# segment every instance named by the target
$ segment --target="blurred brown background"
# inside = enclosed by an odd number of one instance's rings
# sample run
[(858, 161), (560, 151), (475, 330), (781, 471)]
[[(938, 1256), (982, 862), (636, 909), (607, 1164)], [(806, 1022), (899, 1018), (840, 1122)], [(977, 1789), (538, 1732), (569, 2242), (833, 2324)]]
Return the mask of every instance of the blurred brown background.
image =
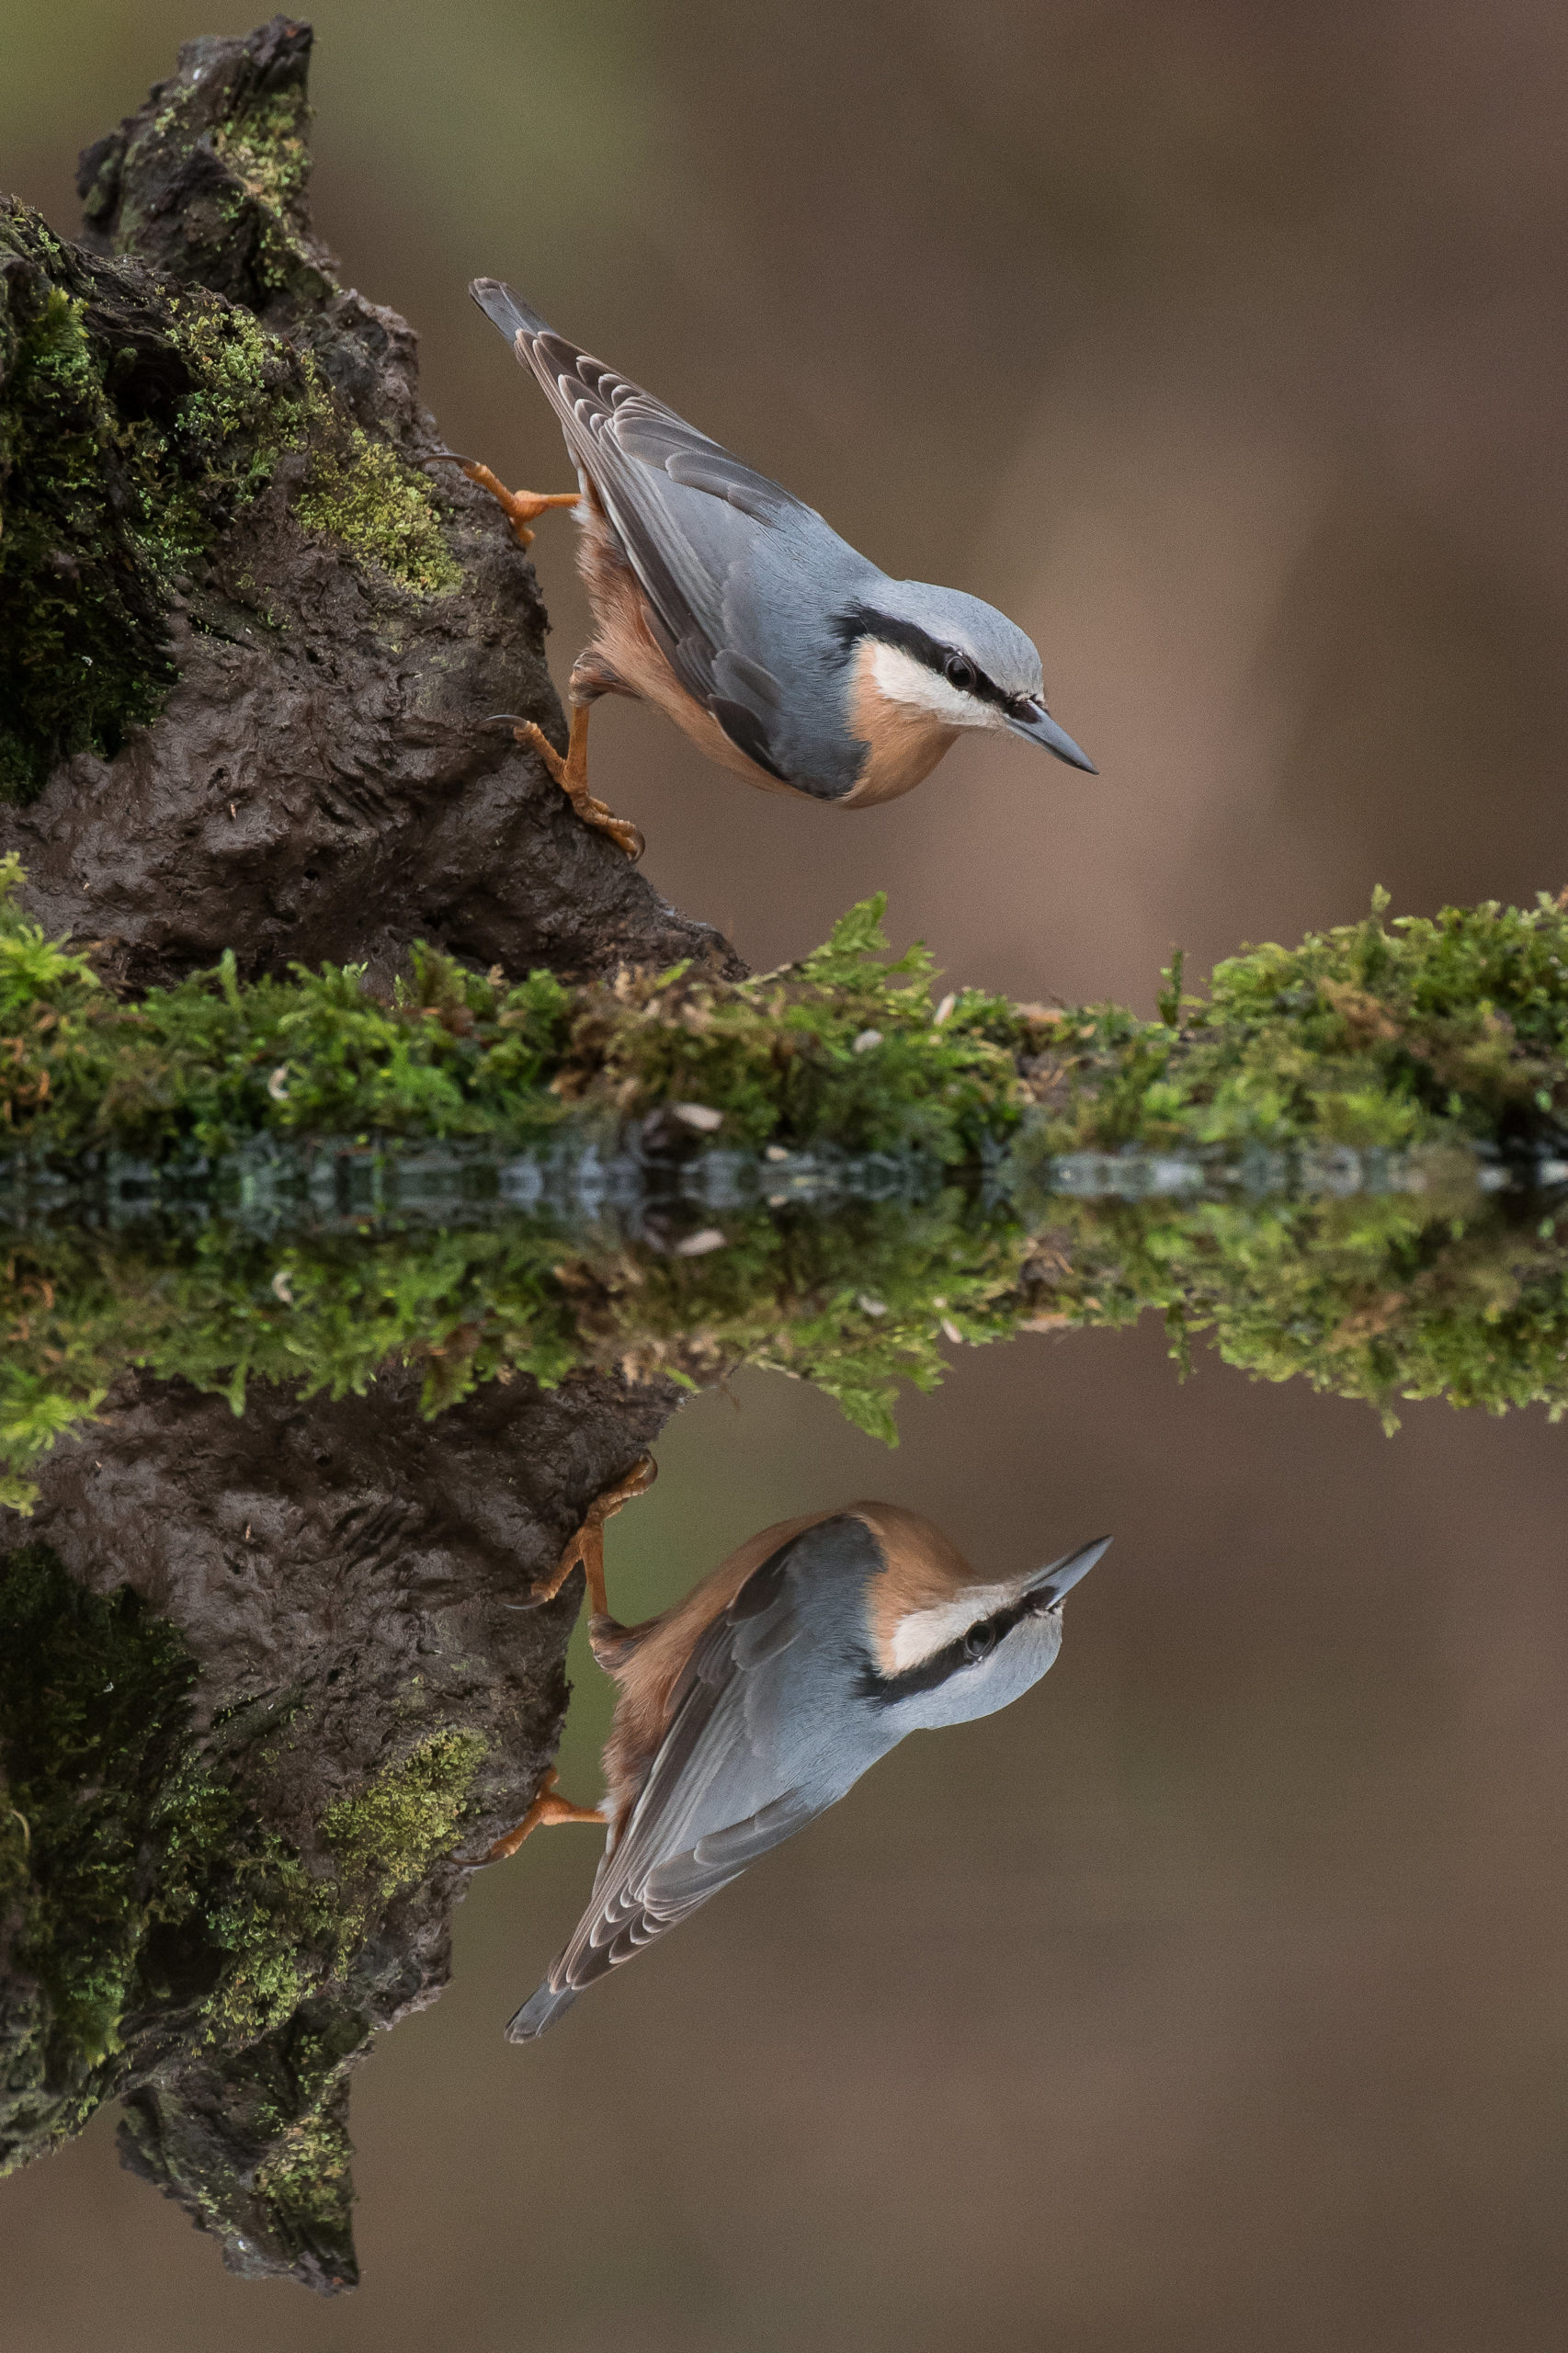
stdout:
[[(871, 1492), (931, 1511), (974, 1558), (1011, 1567), (1109, 1526), (1119, 1545), (1073, 1603), (1063, 1661), (1039, 1694), (996, 1722), (906, 1745), (843, 1807), (588, 2002), (537, 2052), (508, 2050), (498, 2029), (574, 1918), (592, 1870), (592, 1835), (563, 1831), (475, 1886), (448, 1997), (388, 2040), (355, 2088), (364, 2289), (336, 2307), (229, 2281), (179, 2216), (115, 2168), (109, 2126), (0, 2193), (0, 2336), (16, 2350), (268, 2348), (930, 2348), (1519, 2353), (1562, 2343), (1568, 2161), (1568, 1667), (1561, 1432), (1414, 1407), (1392, 1444), (1365, 1411), (1202, 1366), (1180, 1387), (1153, 1332), (970, 1354), (887, 1456), (800, 1389), (758, 1376), (688, 1409), (666, 1440), (660, 1486), (612, 1531), (612, 1596), (629, 1615), (658, 1606), (765, 1520)], [(318, 222), (358, 283), (420, 329), (427, 396), (452, 444), (541, 489), (567, 480), (548, 415), (463, 293), (475, 271), (512, 277), (548, 315), (810, 500), (890, 571), (947, 580), (1005, 604), (1040, 641), (1056, 712), (1101, 764), (1096, 782), (1012, 745), (963, 745), (913, 799), (849, 817), (745, 792), (645, 711), (607, 706), (596, 735), (597, 788), (648, 830), (653, 879), (765, 964), (796, 952), (875, 887), (954, 974), (1030, 995), (1151, 997), (1174, 941), (1202, 968), (1239, 942), (1358, 916), (1377, 881), (1408, 912), (1563, 881), (1567, 18), (1529, 0), (1398, 6), (1011, 5), (328, 0), (314, 12)], [(11, 0), (0, 81), (0, 179), (73, 227), (72, 162), (201, 30), (243, 30), (250, 15)], [(565, 524), (546, 522), (536, 546), (562, 679), (583, 623)], [(564, 1775), (585, 1794), (606, 1698), (586, 1665)]]

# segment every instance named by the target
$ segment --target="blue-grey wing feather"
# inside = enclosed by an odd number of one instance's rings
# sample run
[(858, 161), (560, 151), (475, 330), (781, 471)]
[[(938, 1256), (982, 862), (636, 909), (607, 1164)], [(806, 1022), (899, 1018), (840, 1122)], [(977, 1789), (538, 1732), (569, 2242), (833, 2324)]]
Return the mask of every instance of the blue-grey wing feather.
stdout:
[(529, 365), (557, 414), (574, 460), (592, 482), (642, 588), (655, 633), (678, 678), (743, 752), (781, 779), (831, 799), (852, 789), (862, 756), (841, 722), (845, 651), (827, 624), (833, 612), (863, 600), (881, 575), (810, 508), (623, 377), (553, 332), (508, 288), (484, 278), (474, 282), (474, 297)]
[[(541, 2029), (572, 1996), (669, 1928), (842, 1796), (888, 1744), (876, 1728), (846, 1743), (841, 1683), (853, 1669), (851, 1629), (862, 1586), (842, 1572), (866, 1565), (860, 1555), (869, 1540), (861, 1522), (824, 1523), (786, 1545), (760, 1566), (695, 1649), (673, 1696), (670, 1724), (622, 1836), (600, 1864), (588, 1909), (538, 1993), (507, 2030), (524, 2037)], [(824, 1605), (824, 1570), (838, 1586)]]

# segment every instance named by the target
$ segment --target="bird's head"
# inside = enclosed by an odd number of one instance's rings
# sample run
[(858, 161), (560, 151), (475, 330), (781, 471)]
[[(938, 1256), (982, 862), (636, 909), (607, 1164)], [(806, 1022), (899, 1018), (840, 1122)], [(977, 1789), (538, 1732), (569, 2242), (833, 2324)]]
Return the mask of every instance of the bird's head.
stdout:
[(886, 581), (873, 603), (858, 603), (838, 624), (845, 644), (860, 654), (879, 695), (946, 728), (1007, 731), (1038, 744), (1069, 764), (1094, 775), (1094, 763), (1048, 713), (1040, 654), (1026, 634), (996, 608), (962, 592), (921, 583)]
[(997, 1711), (1030, 1688), (1053, 1664), (1062, 1641), (1062, 1605), (1066, 1594), (1100, 1559), (1112, 1540), (1107, 1536), (1023, 1576), (995, 1584), (971, 1583), (928, 1606), (906, 1610), (890, 1629), (878, 1663), (866, 1670), (865, 1691), (878, 1706), (895, 1711), (901, 1732), (965, 1722)]

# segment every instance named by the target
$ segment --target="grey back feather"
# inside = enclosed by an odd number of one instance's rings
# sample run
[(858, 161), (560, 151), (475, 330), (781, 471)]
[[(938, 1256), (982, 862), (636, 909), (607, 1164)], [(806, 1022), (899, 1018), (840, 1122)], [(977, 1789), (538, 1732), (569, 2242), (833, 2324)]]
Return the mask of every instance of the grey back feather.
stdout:
[(619, 1838), (606, 1848), (586, 1911), (539, 1990), (507, 2025), (511, 2040), (533, 2040), (586, 1986), (684, 1918), (756, 1860), (833, 1804), (909, 1733), (974, 1719), (1008, 1704), (1047, 1672), (1061, 1644), (1060, 1612), (1026, 1613), (988, 1654), (929, 1679), (924, 1670), (889, 1680), (874, 1671), (868, 1631), (868, 1587), (885, 1563), (880, 1541), (864, 1520), (851, 1512), (813, 1523), (763, 1562), (699, 1641), (672, 1694), (668, 1723)]
[(901, 1735), (900, 1727), (875, 1712), (846, 1705), (865, 1655), (864, 1586), (881, 1561), (875, 1540), (863, 1522), (847, 1516), (819, 1523), (785, 1545), (758, 1568), (699, 1643), (673, 1694), (669, 1724), (621, 1836), (602, 1859), (588, 1908), (537, 1995), (507, 2025), (511, 2040), (528, 2040), (560, 2012), (562, 1994), (574, 1994), (676, 1924), (756, 1859), (834, 1803)]
[(574, 461), (592, 481), (639, 581), (663, 651), (683, 684), (745, 755), (778, 778), (820, 798), (840, 798), (853, 788), (864, 756), (846, 719), (848, 648), (831, 625), (835, 615), (876, 599), (886, 576), (835, 533), (820, 515), (691, 426), (642, 389), (552, 331), (513, 290), (495, 280), (478, 279), (473, 297), (532, 369), (554, 409)]

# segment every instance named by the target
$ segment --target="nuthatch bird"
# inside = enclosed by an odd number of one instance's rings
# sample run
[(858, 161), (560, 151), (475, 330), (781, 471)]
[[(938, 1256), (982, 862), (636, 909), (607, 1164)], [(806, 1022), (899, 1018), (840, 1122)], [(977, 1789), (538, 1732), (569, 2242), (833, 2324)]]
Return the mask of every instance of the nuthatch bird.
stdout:
[[(597, 1522), (544, 1591), (553, 1590), (580, 1557), (588, 1574), (593, 1653), (620, 1687), (604, 1759), (608, 1792), (601, 1810), (574, 1808), (553, 1795), (553, 1776), (526, 1819), (486, 1859), (501, 1859), (541, 1822), (602, 1820), (608, 1833), (587, 1910), (538, 1991), (507, 2024), (509, 2040), (534, 2040), (590, 1984), (676, 1923), (837, 1800), (911, 1732), (970, 1721), (996, 1711), (1033, 1686), (1054, 1663), (1062, 1640), (1062, 1601), (1109, 1545), (1100, 1538), (1046, 1567), (995, 1580), (980, 1577), (931, 1522), (892, 1505), (867, 1502), (778, 1524), (753, 1537), (673, 1608), (636, 1628), (619, 1627), (608, 1615)], [(604, 1501), (611, 1510), (634, 1488), (625, 1482)]]
[(631, 381), (556, 334), (503, 282), (479, 278), (470, 291), (537, 378), (559, 419), (579, 481), (576, 494), (508, 493), (487, 467), (453, 458), (500, 501), (523, 545), (544, 508), (573, 506), (582, 528), (578, 555), (595, 620), (595, 636), (570, 676), (570, 745), (563, 759), (530, 722), (517, 724), (585, 820), (636, 858), (642, 837), (588, 793), (585, 741), (589, 705), (607, 692), (650, 700), (717, 762), (757, 785), (853, 809), (892, 799), (919, 784), (964, 730), (1009, 731), (1093, 774), (1093, 764), (1047, 711), (1040, 655), (1028, 637), (995, 608), (959, 590), (891, 578), (841, 539), (820, 515), (690, 426)]

